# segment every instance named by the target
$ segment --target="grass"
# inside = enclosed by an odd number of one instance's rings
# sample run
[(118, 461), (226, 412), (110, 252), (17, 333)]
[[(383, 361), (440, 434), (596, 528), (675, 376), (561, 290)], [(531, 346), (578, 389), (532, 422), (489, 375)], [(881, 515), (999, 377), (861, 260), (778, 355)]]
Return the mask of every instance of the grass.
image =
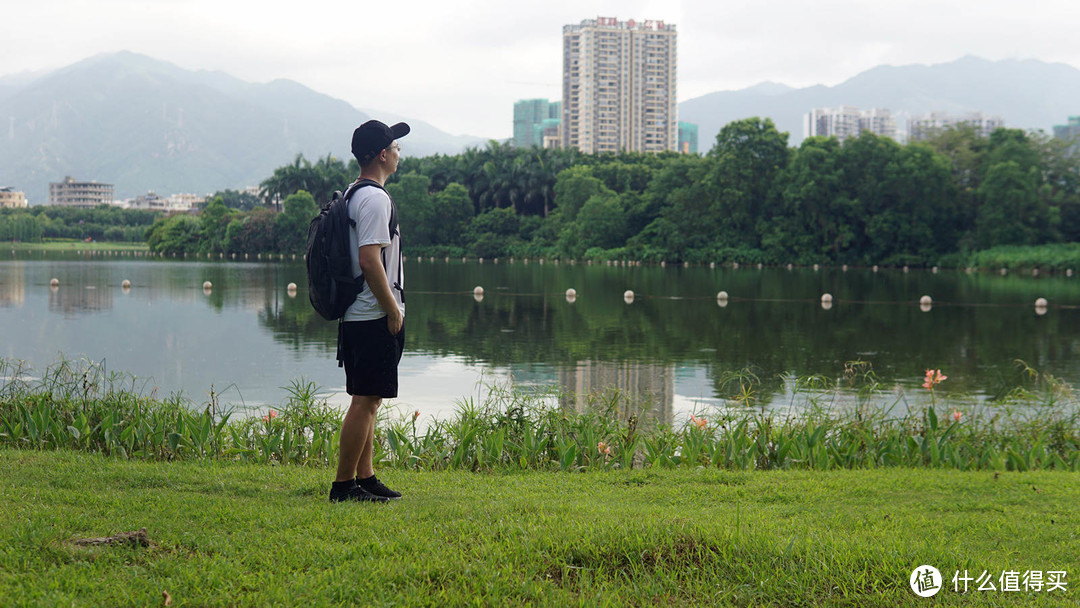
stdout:
[(996, 270), (1002, 268), (1014, 270), (1038, 269), (1064, 271), (1070, 269), (1080, 269), (1080, 243), (1059, 243), (1033, 246), (1000, 246), (969, 254), (966, 266)]
[(76, 239), (47, 239), (41, 243), (15, 242), (11, 243), (12, 250), (21, 251), (148, 251), (147, 243), (115, 242), (86, 242)]
[[(461, 400), (456, 415), (420, 428), (414, 415), (382, 420), (377, 429), (375, 459), (379, 466), (421, 470), (505, 471), (510, 470), (592, 470), (706, 467), (731, 470), (813, 469), (820, 470), (902, 466), (1004, 471), (1053, 470), (1080, 472), (1080, 419), (1074, 390), (1064, 382), (1025, 367), (1029, 385), (1018, 387), (992, 407), (937, 400), (933, 390), (914, 395), (883, 390), (866, 364), (851, 363), (844, 388), (817, 377), (793, 382), (808, 406), (785, 416), (749, 411), (758, 381), (752, 374), (737, 374), (725, 380), (743, 408), (709, 413), (667, 427), (627, 414), (618, 394), (598, 394), (584, 413), (552, 406), (551, 395), (493, 386), (483, 401)], [(212, 392), (202, 405), (176, 397), (161, 399), (138, 392), (135, 378), (106, 371), (92, 362), (60, 360), (38, 376), (18, 361), (0, 359), (0, 445), (46, 449), (74, 449), (145, 460), (235, 460), (240, 462), (330, 466), (336, 457), (341, 414), (329, 406), (310, 382), (294, 381), (281, 408), (261, 415), (233, 415)], [(859, 400), (849, 412), (825, 408), (842, 389)]]
[[(962, 606), (1068, 606), (1080, 600), (1071, 577), (1080, 570), (1080, 474), (1059, 472), (971, 472), (896, 468), (880, 470), (735, 472), (712, 469), (504, 473), (387, 471), (382, 478), (405, 493), (404, 499), (386, 505), (330, 504), (325, 500), (330, 473), (327, 469), (217, 461), (143, 462), (69, 451), (0, 450), (0, 604), (7, 606), (162, 606), (164, 590), (177, 606), (361, 605), (384, 606), (530, 605), (553, 606), (913, 606), (934, 604)], [(950, 580), (957, 569), (971, 574), (1066, 570), (1066, 591), (955, 593)], [(920, 600), (908, 588), (909, 573), (922, 563), (936, 566), (947, 579), (935, 600)], [(79, 547), (70, 541), (144, 528), (148, 531), (151, 547)]]

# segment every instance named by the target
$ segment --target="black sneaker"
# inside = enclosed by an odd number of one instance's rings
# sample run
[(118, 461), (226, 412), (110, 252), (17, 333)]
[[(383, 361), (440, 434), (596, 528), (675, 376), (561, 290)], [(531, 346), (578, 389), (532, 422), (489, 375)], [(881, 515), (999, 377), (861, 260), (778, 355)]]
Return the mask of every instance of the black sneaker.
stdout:
[(390, 499), (386, 497), (376, 495), (366, 490), (355, 484), (343, 488), (339, 488), (332, 486), (329, 496), (330, 502), (361, 501), (359, 502), (388, 502)]
[(388, 500), (401, 498), (402, 494), (387, 487), (374, 476), (364, 480), (357, 479), (358, 486), (369, 493), (378, 497), (382, 497)]

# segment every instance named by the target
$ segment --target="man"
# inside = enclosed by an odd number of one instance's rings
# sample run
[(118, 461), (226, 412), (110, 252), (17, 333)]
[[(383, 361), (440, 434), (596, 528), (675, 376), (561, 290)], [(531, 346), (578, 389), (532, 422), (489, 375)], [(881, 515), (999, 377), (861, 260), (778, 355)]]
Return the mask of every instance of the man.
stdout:
[(352, 139), (352, 152), (361, 166), (358, 181), (370, 180), (365, 187), (355, 188), (348, 202), (349, 216), (356, 224), (350, 235), (350, 247), (356, 256), (353, 260), (353, 276), (363, 273), (364, 285), (355, 302), (348, 308), (339, 327), (338, 358), (346, 373), (347, 389), (352, 401), (343, 421), (339, 445), (338, 470), (329, 497), (332, 502), (349, 501), (383, 502), (401, 497), (400, 493), (390, 490), (376, 478), (372, 465), (374, 431), (377, 411), (383, 398), (397, 398), (398, 386), (397, 368), (404, 348), (404, 329), (403, 276), (401, 266), (400, 234), (396, 231), (396, 206), (383, 187), (387, 179), (397, 170), (401, 145), (395, 141), (411, 132), (407, 123), (397, 123), (392, 128), (377, 120), (369, 120), (355, 130)]

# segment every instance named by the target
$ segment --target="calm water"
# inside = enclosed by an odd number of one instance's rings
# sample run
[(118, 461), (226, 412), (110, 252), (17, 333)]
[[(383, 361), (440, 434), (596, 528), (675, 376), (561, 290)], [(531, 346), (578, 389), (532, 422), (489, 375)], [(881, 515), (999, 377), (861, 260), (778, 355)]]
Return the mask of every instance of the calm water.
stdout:
[[(572, 403), (580, 396), (610, 386), (653, 401), (662, 420), (724, 401), (723, 373), (750, 368), (762, 379), (771, 406), (787, 405), (790, 375), (839, 377), (847, 360), (868, 360), (882, 379), (916, 391), (926, 367), (940, 368), (950, 377), (943, 390), (987, 395), (1016, 381), (1015, 359), (1080, 384), (1080, 313), (1080, 278), (914, 271), (733, 269), (586, 266), (579, 264), (421, 262), (407, 261), (407, 351), (403, 361), (400, 409), (438, 417), (452, 411), (456, 398), (479, 393), (478, 383), (513, 379), (521, 384), (563, 387)], [(0, 254), (0, 357), (24, 359), (39, 371), (59, 357), (85, 357), (139, 377), (136, 385), (163, 395), (181, 391), (196, 402), (205, 401), (211, 386), (228, 402), (256, 408), (282, 402), (288, 382), (303, 377), (325, 388), (334, 404), (345, 404), (344, 376), (334, 361), (336, 326), (319, 318), (307, 303), (304, 268), (300, 262), (218, 262), (7, 252)], [(1050, 300), (1050, 310), (1038, 316), (1032, 303), (1038, 296)], [(925, 313), (917, 304), (921, 295), (933, 296), (933, 308)], [(819, 297), (828, 291), (836, 298), (832, 308), (824, 310)], [(731, 294), (726, 306), (717, 305), (718, 290)], [(291, 281), (302, 287), (294, 298), (285, 289)], [(623, 301), (624, 290), (637, 293), (631, 305)], [(483, 285), (485, 296), (478, 302), (471, 291)], [(577, 289), (577, 301), (568, 303), (566, 289)], [(209, 294), (202, 290), (204, 280), (214, 283)], [(130, 290), (120, 289), (124, 278), (133, 282)]]

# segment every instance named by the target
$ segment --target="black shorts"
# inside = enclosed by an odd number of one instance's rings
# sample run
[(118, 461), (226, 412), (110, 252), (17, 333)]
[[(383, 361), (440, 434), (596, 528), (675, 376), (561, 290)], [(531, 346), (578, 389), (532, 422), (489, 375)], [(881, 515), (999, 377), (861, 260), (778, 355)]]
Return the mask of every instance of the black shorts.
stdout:
[(404, 325), (397, 335), (390, 334), (388, 327), (388, 317), (366, 321), (343, 322), (339, 324), (338, 347), (338, 356), (339, 366), (344, 366), (347, 382), (346, 387), (348, 395), (359, 396), (375, 396), (385, 398), (396, 398), (398, 393), (398, 365), (403, 354), (404, 342)]

